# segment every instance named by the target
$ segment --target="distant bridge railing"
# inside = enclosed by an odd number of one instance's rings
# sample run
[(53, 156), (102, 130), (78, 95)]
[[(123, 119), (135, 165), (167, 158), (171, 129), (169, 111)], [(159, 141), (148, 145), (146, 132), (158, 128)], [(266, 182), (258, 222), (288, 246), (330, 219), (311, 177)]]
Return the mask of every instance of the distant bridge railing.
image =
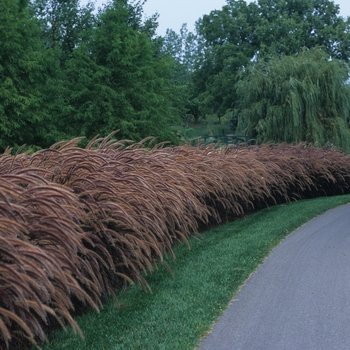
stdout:
[(192, 146), (202, 145), (217, 144), (221, 145), (238, 144), (245, 143), (249, 144), (251, 143), (251, 139), (247, 136), (241, 135), (235, 135), (227, 134), (229, 135), (211, 136), (199, 136), (195, 138), (194, 138), (189, 141)]

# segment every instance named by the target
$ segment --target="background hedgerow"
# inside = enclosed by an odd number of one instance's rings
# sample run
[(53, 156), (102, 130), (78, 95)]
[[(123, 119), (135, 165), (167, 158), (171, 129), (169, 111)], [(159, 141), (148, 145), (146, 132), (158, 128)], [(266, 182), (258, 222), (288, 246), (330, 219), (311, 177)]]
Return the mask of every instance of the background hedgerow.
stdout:
[(87, 308), (99, 309), (103, 297), (114, 294), (115, 290), (135, 281), (145, 288), (149, 288), (143, 273), (153, 270), (155, 261), (162, 261), (164, 253), (172, 252), (173, 245), (210, 226), (241, 217), (252, 211), (274, 204), (302, 198), (349, 193), (350, 157), (336, 150), (327, 148), (318, 149), (304, 144), (293, 146), (285, 144), (242, 147), (228, 146), (219, 149), (183, 146), (164, 148), (160, 145), (145, 147), (146, 140), (135, 145), (107, 138), (92, 140), (85, 149), (76, 147), (79, 139), (58, 144), (30, 155), (24, 153), (12, 156), (6, 151), (0, 159), (0, 348), (14, 348), (46, 339), (46, 334), (54, 327), (70, 324), (77, 332), (81, 332), (73, 317)]

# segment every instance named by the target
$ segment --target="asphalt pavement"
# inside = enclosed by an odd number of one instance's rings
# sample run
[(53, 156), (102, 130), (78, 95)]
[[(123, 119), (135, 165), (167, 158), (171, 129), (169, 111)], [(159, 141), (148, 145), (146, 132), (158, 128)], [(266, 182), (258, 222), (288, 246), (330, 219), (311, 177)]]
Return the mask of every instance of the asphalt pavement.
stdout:
[(285, 239), (270, 255), (251, 277), (235, 297), (225, 313), (214, 326), (208, 337), (203, 340), (198, 350), (350, 350), (350, 204), (329, 211), (306, 224)]

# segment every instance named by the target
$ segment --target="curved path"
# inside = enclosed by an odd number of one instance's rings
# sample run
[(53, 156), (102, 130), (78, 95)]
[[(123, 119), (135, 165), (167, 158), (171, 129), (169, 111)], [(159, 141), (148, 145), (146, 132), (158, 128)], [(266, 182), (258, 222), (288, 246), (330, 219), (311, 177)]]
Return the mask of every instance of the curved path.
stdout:
[(313, 220), (296, 231), (281, 243), (250, 278), (224, 314), (215, 325), (212, 332), (202, 343), (198, 350), (344, 350), (350, 350), (350, 204), (329, 211)]

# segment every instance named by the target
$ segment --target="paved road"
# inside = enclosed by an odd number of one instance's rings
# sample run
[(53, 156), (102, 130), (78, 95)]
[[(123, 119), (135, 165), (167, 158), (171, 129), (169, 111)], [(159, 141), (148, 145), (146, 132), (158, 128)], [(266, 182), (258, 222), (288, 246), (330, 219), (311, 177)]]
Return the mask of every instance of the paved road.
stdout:
[(198, 350), (350, 350), (350, 204), (327, 212), (300, 228), (281, 243), (251, 277), (225, 313), (215, 325), (212, 332), (202, 343)]

